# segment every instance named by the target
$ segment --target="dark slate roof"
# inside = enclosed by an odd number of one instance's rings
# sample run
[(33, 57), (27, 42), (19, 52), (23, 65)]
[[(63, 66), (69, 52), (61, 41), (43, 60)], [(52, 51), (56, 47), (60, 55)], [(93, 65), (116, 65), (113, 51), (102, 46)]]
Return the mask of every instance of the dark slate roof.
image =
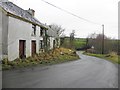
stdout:
[(2, 7), (5, 11), (17, 16), (18, 16), (31, 22), (39, 25), (45, 27), (44, 24), (43, 24), (40, 22), (28, 12), (29, 11), (24, 10), (11, 2), (7, 1), (6, 2), (2, 1), (0, 1), (0, 7)]

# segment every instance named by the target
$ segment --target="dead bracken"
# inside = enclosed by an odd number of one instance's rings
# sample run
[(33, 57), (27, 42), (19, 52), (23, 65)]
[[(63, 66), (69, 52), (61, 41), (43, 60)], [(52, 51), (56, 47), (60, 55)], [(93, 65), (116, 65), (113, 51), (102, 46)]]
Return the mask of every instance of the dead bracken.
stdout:
[(18, 58), (13, 61), (9, 61), (8, 59), (4, 59), (2, 62), (2, 69), (5, 70), (17, 68), (30, 66), (37, 65), (47, 65), (60, 63), (68, 61), (75, 60), (79, 59), (79, 57), (74, 50), (69, 49), (65, 48), (56, 48), (56, 49), (48, 51), (49, 52), (39, 53), (41, 54), (36, 54), (32, 57), (28, 57), (24, 59), (22, 59)]

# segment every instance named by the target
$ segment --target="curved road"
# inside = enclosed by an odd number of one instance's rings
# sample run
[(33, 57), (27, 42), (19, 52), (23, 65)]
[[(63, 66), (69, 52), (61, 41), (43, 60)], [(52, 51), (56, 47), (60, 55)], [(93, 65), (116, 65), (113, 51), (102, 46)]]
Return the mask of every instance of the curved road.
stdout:
[(33, 68), (10, 71), (4, 71), (3, 74), (3, 88), (117, 88), (118, 86), (118, 66), (108, 61), (94, 57), (83, 55), (79, 52), (76, 52), (80, 55), (81, 59), (76, 61), (67, 62), (62, 64), (53, 65), (44, 67), (33, 67)]

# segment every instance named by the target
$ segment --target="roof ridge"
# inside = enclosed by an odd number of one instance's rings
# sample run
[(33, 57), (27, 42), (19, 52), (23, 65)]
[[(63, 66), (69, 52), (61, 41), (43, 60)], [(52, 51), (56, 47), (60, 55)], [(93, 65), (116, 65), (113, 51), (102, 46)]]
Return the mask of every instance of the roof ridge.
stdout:
[(11, 2), (8, 0), (0, 0), (0, 2)]
[[(0, 4), (1, 7), (8, 12), (15, 15), (27, 20), (31, 22), (32, 23), (34, 23), (41, 26), (45, 27), (43, 23), (42, 23), (36, 18), (32, 16), (31, 16), (29, 12), (26, 11), (28, 10), (25, 10), (22, 8), (18, 6), (12, 2), (2, 2), (2, 4)], [(1, 2), (0, 1), (0, 3), (1, 3)]]

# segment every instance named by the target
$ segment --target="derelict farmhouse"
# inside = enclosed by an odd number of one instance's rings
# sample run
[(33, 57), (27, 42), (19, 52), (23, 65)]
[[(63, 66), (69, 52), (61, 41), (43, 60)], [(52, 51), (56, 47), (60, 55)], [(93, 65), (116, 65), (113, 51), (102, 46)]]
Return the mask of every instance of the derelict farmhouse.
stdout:
[[(55, 32), (54, 32), (50, 29), (48, 25), (42, 23), (34, 17), (35, 13), (35, 11), (34, 10), (29, 8), (28, 10), (24, 10), (11, 2), (4, 0), (2, 0), (0, 3), (0, 59), (7, 58), (11, 61), (17, 58), (22, 58), (31, 56), (35, 54), (36, 53), (44, 52), (44, 48), (47, 47), (50, 49), (53, 49), (56, 45), (55, 36), (56, 38)], [(50, 36), (49, 39), (46, 39), (46, 34), (48, 34)], [(47, 44), (49, 45), (46, 45)]]

